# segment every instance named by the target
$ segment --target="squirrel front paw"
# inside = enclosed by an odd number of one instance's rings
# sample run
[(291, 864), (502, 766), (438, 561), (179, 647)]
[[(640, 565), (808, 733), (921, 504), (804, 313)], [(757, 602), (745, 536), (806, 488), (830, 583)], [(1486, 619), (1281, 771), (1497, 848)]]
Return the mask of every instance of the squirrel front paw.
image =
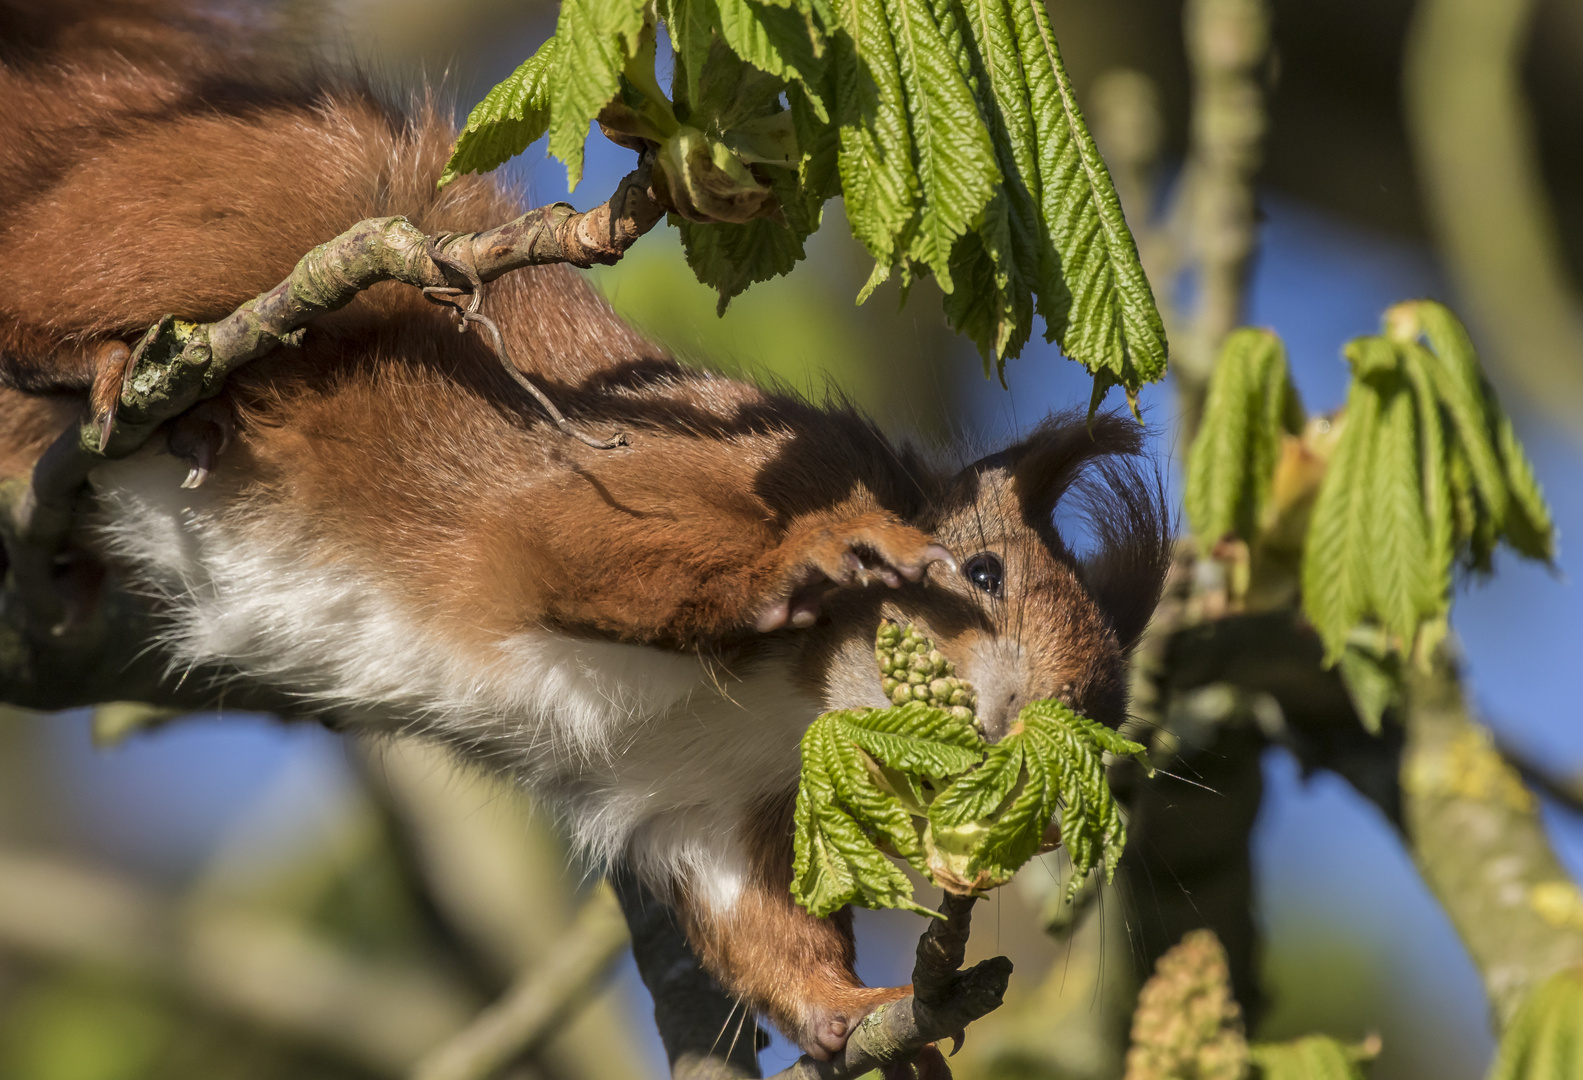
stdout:
[(784, 567), (769, 598), (756, 617), (756, 629), (765, 633), (788, 625), (800, 628), (811, 626), (817, 619), (821, 597), (839, 587), (865, 587), (879, 582), (896, 589), (906, 582), (919, 582), (928, 566), (939, 561), (954, 570), (956, 566), (952, 553), (925, 534), (885, 513), (872, 513), (828, 525), (815, 526), (789, 537), (778, 554)]

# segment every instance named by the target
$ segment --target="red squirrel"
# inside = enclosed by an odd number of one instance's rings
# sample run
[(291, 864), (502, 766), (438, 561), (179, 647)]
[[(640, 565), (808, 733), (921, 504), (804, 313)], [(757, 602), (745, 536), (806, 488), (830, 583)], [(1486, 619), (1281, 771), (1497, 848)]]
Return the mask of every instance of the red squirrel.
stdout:
[[(625, 432), (631, 445), (601, 451), (564, 436), (501, 370), (484, 342), (406, 286), (386, 283), (310, 327), (302, 342), (241, 368), (216, 402), (130, 458), (97, 469), (89, 544), (102, 561), (160, 608), (173, 670), (219, 661), (351, 727), (420, 735), (521, 780), (595, 858), (626, 861), (680, 910), (691, 944), (722, 983), (818, 1058), (837, 1052), (860, 1017), (909, 988), (865, 988), (855, 975), (850, 915), (814, 919), (790, 900), (791, 820), (803, 730), (826, 709), (886, 704), (872, 652), (881, 618), (917, 623), (976, 688), (987, 733), (1002, 735), (1023, 702), (1054, 696), (1113, 725), (1125, 714), (1124, 658), (1153, 611), (1167, 557), (1166, 516), (1128, 417), (1058, 415), (1006, 449), (959, 469), (889, 440), (862, 415), (684, 366), (620, 321), (575, 270), (549, 267), (519, 271), (486, 287), (484, 302), (516, 362), (586, 432)], [(19, 476), (92, 394), (115, 393), (128, 344), (163, 314), (212, 321), (283, 278), (302, 254), (363, 218), (402, 214), (427, 233), (490, 228), (520, 211), (492, 180), (470, 176), (437, 190), (454, 128), (432, 104), (399, 111), (351, 79), (265, 77), (188, 25), (176, 50), (116, 5), (23, 18), (0, 4), (0, 146), (0, 471)], [(1053, 525), (1055, 503), (1085, 481), (1098, 546), (1079, 560)]]

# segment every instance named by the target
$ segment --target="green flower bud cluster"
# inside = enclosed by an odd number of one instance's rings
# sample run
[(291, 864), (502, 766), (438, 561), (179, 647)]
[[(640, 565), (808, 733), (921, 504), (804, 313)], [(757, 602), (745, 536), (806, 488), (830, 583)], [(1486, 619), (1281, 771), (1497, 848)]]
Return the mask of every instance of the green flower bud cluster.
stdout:
[(978, 698), (969, 684), (955, 676), (955, 666), (941, 653), (912, 624), (903, 629), (897, 622), (882, 622), (877, 635), (875, 655), (879, 665), (884, 692), (894, 705), (903, 705), (916, 701), (946, 710), (959, 719), (973, 722)]

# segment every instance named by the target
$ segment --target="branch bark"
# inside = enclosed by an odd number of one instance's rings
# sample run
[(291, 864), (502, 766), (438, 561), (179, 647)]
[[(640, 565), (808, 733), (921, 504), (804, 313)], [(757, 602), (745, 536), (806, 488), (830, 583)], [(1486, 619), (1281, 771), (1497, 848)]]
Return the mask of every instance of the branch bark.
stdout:
[(1256, 203), (1252, 180), (1262, 163), (1261, 143), (1267, 126), (1262, 83), (1270, 43), (1270, 12), (1267, 0), (1191, 0), (1184, 11), (1185, 35), (1192, 72), (1194, 96), (1189, 151), (1180, 197), (1184, 201), (1188, 243), (1197, 271), (1197, 308), (1179, 336), (1172, 358), (1182, 410), (1181, 440), (1185, 446), (1196, 432), (1203, 401), (1221, 342), (1242, 320), (1251, 259), (1257, 245)]
[(1464, 700), (1455, 664), (1442, 656), (1429, 673), (1412, 673), (1404, 716), (1407, 738), (1401, 765), (1404, 832), (1416, 865), (1450, 918), (1481, 973), (1497, 1030), (1505, 1029), (1528, 993), (1561, 969), (1583, 963), (1583, 895), (1561, 865), (1546, 836), (1535, 797), (1499, 753), (1489, 732), (1473, 719)]
[(628, 943), (628, 932), (620, 906), (607, 885), (594, 891), (566, 932), (560, 945), (520, 976), (499, 1000), (482, 1011), (466, 1028), (425, 1056), (411, 1072), (412, 1080), (486, 1080), (512, 1061), (530, 1054), (594, 991)]
[(845, 1080), (916, 1059), (927, 1047), (948, 1037), (960, 1040), (967, 1025), (1001, 1006), (1013, 965), (1006, 957), (995, 957), (961, 971), (975, 899), (946, 893), (939, 910), (945, 919), (931, 921), (919, 941), (913, 975), (914, 995), (882, 1006), (863, 1020), (850, 1038), (842, 1054), (830, 1061), (816, 1061), (806, 1056), (770, 1080)]

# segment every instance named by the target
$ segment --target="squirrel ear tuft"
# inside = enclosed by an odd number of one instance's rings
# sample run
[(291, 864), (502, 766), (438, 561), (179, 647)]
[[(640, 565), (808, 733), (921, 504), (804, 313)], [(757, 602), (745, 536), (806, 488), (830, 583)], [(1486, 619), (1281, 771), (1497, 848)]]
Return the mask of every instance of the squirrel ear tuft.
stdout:
[(983, 458), (963, 470), (964, 477), (1002, 469), (1008, 474), (1025, 523), (1040, 531), (1050, 529), (1055, 506), (1094, 461), (1114, 456), (1136, 456), (1143, 448), (1142, 428), (1126, 414), (1111, 412), (1096, 414), (1090, 423), (1081, 409), (1051, 415), (1020, 441), (1002, 451)]
[(1173, 554), (1174, 529), (1160, 472), (1141, 463), (1135, 455), (1110, 457), (1097, 463), (1091, 475), (1084, 477), (1079, 486), (1083, 514), (1097, 545), (1082, 562), (1080, 572), (1089, 593), (1107, 617), (1123, 651), (1131, 650), (1146, 628), (1158, 603)]

